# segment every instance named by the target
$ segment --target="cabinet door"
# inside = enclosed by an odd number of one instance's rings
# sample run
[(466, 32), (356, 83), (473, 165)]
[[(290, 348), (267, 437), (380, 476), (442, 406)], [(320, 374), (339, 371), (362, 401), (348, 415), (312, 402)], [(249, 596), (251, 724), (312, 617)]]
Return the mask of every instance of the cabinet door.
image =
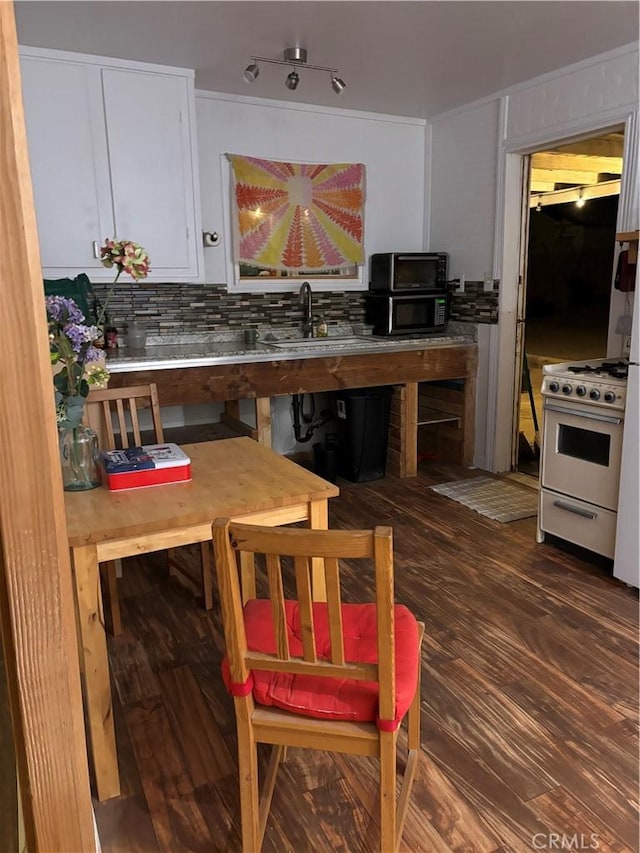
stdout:
[(99, 246), (104, 238), (113, 234), (114, 226), (112, 211), (109, 166), (104, 128), (99, 67), (22, 56), (21, 69), (28, 142), (42, 265), (44, 278), (59, 278), (85, 272), (93, 279), (112, 278), (112, 273), (104, 268), (94, 256), (94, 241)]
[(198, 276), (197, 226), (194, 187), (194, 177), (189, 120), (189, 81), (183, 77), (108, 68), (103, 68), (102, 75), (116, 233), (119, 239), (129, 239), (144, 246), (151, 257), (152, 280), (171, 281)]

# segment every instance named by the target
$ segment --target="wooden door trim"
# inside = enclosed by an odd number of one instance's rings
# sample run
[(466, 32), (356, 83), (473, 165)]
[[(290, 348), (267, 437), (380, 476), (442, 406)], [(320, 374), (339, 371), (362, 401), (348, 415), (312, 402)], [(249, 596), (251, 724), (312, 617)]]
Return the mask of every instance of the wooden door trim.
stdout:
[(0, 482), (0, 622), (27, 847), (31, 851), (60, 850), (96, 851), (83, 720), (72, 586), (57, 441), (42, 279), (21, 92), (21, 83), (13, 3), (0, 0), (0, 183), (0, 271), (2, 366), (0, 373)]

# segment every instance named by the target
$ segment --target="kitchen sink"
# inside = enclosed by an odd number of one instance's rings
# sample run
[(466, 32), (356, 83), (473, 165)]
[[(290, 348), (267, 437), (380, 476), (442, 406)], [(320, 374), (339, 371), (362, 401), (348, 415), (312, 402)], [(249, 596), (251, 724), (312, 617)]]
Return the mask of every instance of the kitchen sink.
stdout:
[(323, 337), (279, 340), (269, 341), (269, 345), (276, 348), (296, 350), (300, 349), (309, 350), (317, 350), (331, 348), (339, 348), (371, 345), (372, 341), (371, 336), (330, 336), (328, 337)]

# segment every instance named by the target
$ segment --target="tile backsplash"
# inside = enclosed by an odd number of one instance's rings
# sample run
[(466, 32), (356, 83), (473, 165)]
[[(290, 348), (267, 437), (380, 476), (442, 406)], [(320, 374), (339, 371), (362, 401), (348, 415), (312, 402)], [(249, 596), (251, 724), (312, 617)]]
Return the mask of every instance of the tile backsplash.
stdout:
[(456, 321), (494, 324), (498, 322), (499, 297), (499, 280), (495, 279), (493, 283), (493, 291), (484, 291), (484, 281), (465, 281), (465, 293), (452, 293), (450, 308), (450, 320)]
[[(119, 328), (134, 317), (144, 324), (150, 334), (160, 335), (186, 332), (236, 330), (248, 326), (284, 326), (299, 327), (302, 322), (302, 311), (298, 301), (298, 293), (228, 294), (225, 284), (144, 283), (130, 283), (120, 280), (108, 304), (109, 316)], [(496, 323), (498, 318), (498, 281), (494, 282), (494, 291), (484, 293), (483, 282), (466, 281), (465, 294), (453, 294), (451, 305), (451, 320), (475, 323)], [(314, 292), (314, 315), (323, 317), (329, 325), (363, 323), (365, 318), (365, 292), (335, 292)], [(109, 289), (109, 284), (93, 283), (98, 298), (104, 300)]]
[[(119, 282), (109, 302), (108, 313), (118, 327), (134, 317), (145, 325), (150, 334), (170, 334), (178, 332), (219, 331), (239, 329), (248, 326), (300, 326), (303, 318), (302, 309), (298, 301), (298, 293), (229, 294), (225, 285), (170, 283), (152, 284), (139, 283), (130, 285)], [(314, 315), (322, 315), (328, 324), (364, 322), (364, 292), (317, 292), (313, 298)], [(93, 283), (94, 290), (100, 299), (104, 299), (109, 286)]]

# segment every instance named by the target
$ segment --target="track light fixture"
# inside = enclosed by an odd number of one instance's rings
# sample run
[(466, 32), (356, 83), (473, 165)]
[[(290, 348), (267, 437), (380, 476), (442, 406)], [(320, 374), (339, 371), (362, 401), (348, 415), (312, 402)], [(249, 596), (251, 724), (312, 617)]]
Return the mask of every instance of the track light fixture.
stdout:
[(340, 94), (346, 86), (344, 81), (338, 74), (338, 69), (307, 64), (307, 49), (298, 47), (284, 49), (283, 59), (274, 59), (254, 56), (242, 75), (246, 82), (251, 83), (255, 81), (260, 73), (258, 62), (280, 65), (287, 65), (293, 67), (285, 80), (285, 86), (292, 91), (298, 87), (300, 79), (297, 69), (301, 67), (311, 70), (329, 73), (331, 87), (336, 94)]
[(542, 206), (541, 199), (542, 198), (538, 197), (536, 208), (535, 207), (536, 212), (541, 212), (542, 210)]
[(583, 191), (584, 190), (580, 189), (578, 198), (575, 203), (578, 208), (583, 208), (586, 202), (586, 201), (583, 196)]

